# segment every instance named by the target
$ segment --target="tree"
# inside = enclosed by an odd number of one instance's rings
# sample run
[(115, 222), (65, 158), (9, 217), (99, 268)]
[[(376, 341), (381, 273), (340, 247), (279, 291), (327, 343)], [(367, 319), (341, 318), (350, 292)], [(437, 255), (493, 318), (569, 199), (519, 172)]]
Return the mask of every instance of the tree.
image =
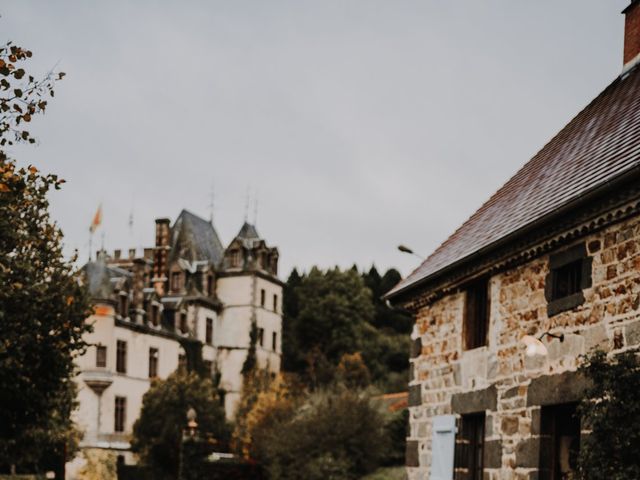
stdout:
[(336, 370), (336, 375), (338, 382), (342, 383), (349, 388), (366, 388), (370, 383), (370, 375), (369, 370), (365, 364), (360, 353), (357, 352), (353, 354), (344, 354)]
[(383, 415), (368, 397), (361, 392), (338, 387), (334, 389), (318, 390), (296, 407), (285, 403), (278, 404), (262, 417), (261, 421), (255, 423), (251, 431), (252, 442), (251, 455), (264, 465), (271, 478), (285, 480), (343, 480), (359, 478), (378, 466), (388, 446)]
[(44, 95), (53, 96), (53, 82), (65, 74), (51, 74), (38, 82), (20, 65), (32, 56), (31, 52), (8, 43), (0, 49), (0, 286), (0, 326), (2, 333), (0, 344), (0, 469), (42, 471), (53, 455), (61, 455), (73, 432), (70, 414), (75, 405), (74, 358), (86, 348), (82, 335), (91, 328), (84, 321), (91, 311), (87, 290), (79, 282), (79, 271), (73, 267), (73, 259), (66, 261), (62, 252), (62, 232), (49, 217), (47, 195), (51, 189), (59, 189), (63, 181), (55, 175), (41, 173), (33, 166), (20, 167), (6, 152), (6, 147), (22, 142), (33, 143), (34, 139), (24, 127), (37, 114), (44, 112), (47, 104)]
[(284, 370), (299, 373), (310, 386), (327, 385), (335, 380), (338, 365), (344, 355), (359, 353), (370, 374), (371, 380), (385, 391), (397, 391), (406, 389), (408, 374), (408, 355), (410, 340), (406, 326), (412, 324), (412, 319), (407, 313), (392, 309), (384, 303), (381, 296), (399, 280), (399, 273), (391, 268), (381, 278), (374, 265), (368, 273), (360, 274), (355, 266), (343, 272), (337, 268), (325, 271), (315, 268), (301, 277), (295, 269), (288, 279), (284, 292), (283, 362)]
[(267, 370), (255, 369), (250, 374), (245, 375), (240, 403), (238, 407), (232, 441), (235, 451), (245, 458), (251, 458), (253, 437), (257, 425), (263, 425), (267, 422), (271, 423), (277, 418), (284, 416), (288, 418), (301, 397), (302, 390), (297, 386), (293, 377), (279, 374), (274, 377)]
[(579, 370), (592, 382), (584, 396), (579, 409), (582, 424), (591, 430), (590, 435), (583, 436), (584, 440), (580, 448), (579, 461), (581, 477), (587, 480), (634, 480), (640, 478), (640, 458), (637, 453), (640, 448), (640, 400), (637, 395), (640, 388), (640, 363), (637, 352), (626, 352), (609, 359), (603, 351), (596, 351), (585, 358)]
[(225, 443), (229, 436), (229, 429), (224, 416), (224, 410), (220, 403), (211, 380), (202, 378), (194, 372), (187, 373), (175, 372), (164, 380), (154, 380), (150, 388), (145, 394), (140, 415), (133, 428), (132, 450), (140, 454), (142, 461), (153, 469), (157, 478), (176, 478), (178, 473), (182, 438), (187, 422), (186, 412), (192, 407), (197, 414), (198, 433), (201, 438), (209, 439), (210, 451), (215, 447)]
[[(345, 353), (354, 353), (361, 350), (363, 340), (370, 331), (370, 321), (374, 313), (371, 298), (371, 292), (366, 288), (360, 275), (352, 270), (342, 271), (337, 268), (324, 271), (314, 267), (308, 274), (303, 276), (293, 292), (288, 291), (286, 296), (295, 295), (298, 309), (297, 316), (287, 315), (286, 341), (290, 345), (285, 351), (285, 365), (304, 376), (311, 383), (326, 384), (328, 379), (324, 377), (329, 364), (332, 372)], [(292, 303), (289, 297), (287, 303)]]
[[(34, 115), (44, 113), (47, 105), (46, 96), (54, 96), (54, 83), (66, 75), (62, 72), (57, 73), (51, 72), (42, 79), (37, 80), (26, 72), (21, 63), (32, 57), (32, 52), (9, 42), (0, 48), (0, 149), (22, 142), (35, 143), (35, 139), (31, 135), (24, 127), (24, 123), (29, 123)], [(6, 159), (6, 152), (3, 157)]]

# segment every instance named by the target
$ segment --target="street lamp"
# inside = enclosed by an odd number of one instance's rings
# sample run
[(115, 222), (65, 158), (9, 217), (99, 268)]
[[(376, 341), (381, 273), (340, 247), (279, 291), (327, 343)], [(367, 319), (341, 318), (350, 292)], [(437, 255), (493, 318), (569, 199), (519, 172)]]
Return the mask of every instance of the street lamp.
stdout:
[(187, 412), (187, 417), (188, 423), (187, 423), (189, 434), (189, 436), (193, 438), (195, 435), (198, 425), (197, 421), (196, 423), (197, 414), (196, 410), (194, 408), (190, 408)]
[(191, 406), (186, 413), (187, 423), (187, 428), (182, 430), (182, 436), (180, 444), (179, 455), (178, 475), (178, 479), (181, 480), (185, 478), (185, 457), (184, 450), (186, 442), (194, 440), (197, 431), (198, 423), (196, 422), (197, 414), (196, 410)]
[(414, 252), (413, 250), (406, 246), (401, 244), (397, 247), (399, 251), (412, 255), (413, 255), (421, 259), (421, 260), (425, 260), (426, 259), (422, 256)]
[(522, 337), (521, 341), (526, 347), (525, 355), (528, 357), (544, 356), (548, 356), (548, 351), (547, 347), (543, 344), (541, 340), (546, 336), (558, 339), (560, 342), (564, 342), (564, 334), (554, 334), (549, 331), (546, 331), (537, 337), (526, 335)]

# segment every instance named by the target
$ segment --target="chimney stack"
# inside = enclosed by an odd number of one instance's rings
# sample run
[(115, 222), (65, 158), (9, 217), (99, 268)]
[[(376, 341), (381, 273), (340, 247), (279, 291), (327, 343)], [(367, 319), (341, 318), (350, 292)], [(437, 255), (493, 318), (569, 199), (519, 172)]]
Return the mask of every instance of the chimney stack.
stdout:
[(156, 239), (154, 251), (154, 266), (152, 282), (159, 296), (164, 296), (167, 279), (168, 257), (168, 252), (170, 248), (169, 244), (170, 240), (170, 220), (166, 218), (156, 219)]
[(625, 67), (632, 61), (636, 59), (640, 53), (640, 0), (632, 0), (631, 2), (622, 12), (625, 16), (624, 48), (623, 63)]

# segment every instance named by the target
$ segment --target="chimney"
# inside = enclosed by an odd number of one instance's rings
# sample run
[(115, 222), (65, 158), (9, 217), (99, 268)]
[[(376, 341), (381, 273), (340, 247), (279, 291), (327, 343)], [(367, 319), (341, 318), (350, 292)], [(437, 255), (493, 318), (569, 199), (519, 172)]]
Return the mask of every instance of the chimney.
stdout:
[(143, 290), (146, 286), (145, 283), (145, 274), (147, 270), (147, 262), (143, 259), (134, 259), (132, 269), (133, 278), (132, 281), (132, 290), (133, 296), (132, 307), (139, 309), (143, 308), (144, 293)]
[(170, 220), (166, 218), (156, 219), (156, 239), (154, 251), (154, 258), (153, 277), (152, 281), (158, 295), (162, 296), (165, 292), (165, 287), (167, 280), (167, 268), (170, 234)]
[(623, 63), (625, 67), (632, 61), (636, 59), (640, 53), (640, 0), (632, 0), (631, 2), (622, 12), (625, 16), (624, 48)]

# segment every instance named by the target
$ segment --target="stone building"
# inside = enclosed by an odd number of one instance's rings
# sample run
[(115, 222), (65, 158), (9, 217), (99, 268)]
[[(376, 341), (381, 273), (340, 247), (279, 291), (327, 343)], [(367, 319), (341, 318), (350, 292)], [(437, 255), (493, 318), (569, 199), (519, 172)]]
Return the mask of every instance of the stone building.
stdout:
[(409, 396), (410, 432), (406, 448), (409, 479), (570, 479), (583, 432), (575, 408), (585, 384), (576, 372), (580, 355), (598, 347), (615, 353), (640, 345), (640, 67), (640, 1), (634, 0), (624, 11), (626, 18), (623, 70), (621, 74), (409, 276), (386, 295), (393, 304), (407, 308), (415, 315)]
[(277, 278), (278, 250), (267, 246), (252, 224), (245, 223), (236, 237), (224, 248), (211, 222), (183, 210), (171, 227), (168, 219), (156, 219), (156, 245), (141, 252), (131, 249), (125, 257), (118, 249), (111, 255), (99, 251), (97, 260), (86, 265), (85, 275), (95, 306), (95, 313), (88, 320), (95, 329), (86, 339), (91, 346), (78, 361), (79, 406), (75, 419), (84, 432), (81, 447), (110, 450), (129, 458), (129, 440), (133, 424), (139, 415), (143, 397), (153, 378), (165, 378), (177, 369), (195, 365), (211, 374), (223, 395), (227, 417), (232, 418), (239, 400), (242, 386), (242, 368), (250, 346), (250, 333), (254, 322), (257, 329), (256, 356), (259, 365), (275, 373), (280, 370), (282, 319), (282, 282)]

